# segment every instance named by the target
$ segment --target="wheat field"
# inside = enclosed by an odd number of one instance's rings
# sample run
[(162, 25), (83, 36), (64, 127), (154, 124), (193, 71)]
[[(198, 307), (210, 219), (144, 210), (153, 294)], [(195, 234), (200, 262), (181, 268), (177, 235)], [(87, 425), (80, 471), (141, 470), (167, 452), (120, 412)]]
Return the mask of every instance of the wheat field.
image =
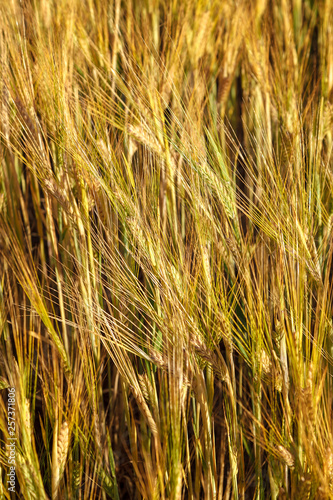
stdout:
[(269, 499), (323, 500), (333, 498), (333, 284), (333, 1), (323, 0), (0, 0), (0, 499), (226, 500)]

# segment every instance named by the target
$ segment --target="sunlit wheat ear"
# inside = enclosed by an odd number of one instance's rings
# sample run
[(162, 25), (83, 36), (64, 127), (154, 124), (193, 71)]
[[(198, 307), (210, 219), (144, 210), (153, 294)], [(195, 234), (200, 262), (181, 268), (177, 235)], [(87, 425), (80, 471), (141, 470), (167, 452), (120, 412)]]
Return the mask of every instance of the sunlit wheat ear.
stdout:
[(326, 451), (324, 467), (325, 474), (328, 485), (329, 488), (332, 493), (333, 491), (333, 453), (331, 447), (327, 447)]
[(67, 422), (65, 421), (62, 425), (59, 434), (57, 448), (57, 453), (59, 468), (59, 478), (61, 479), (62, 475), (64, 471), (66, 461), (69, 447), (69, 427)]
[(28, 112), (26, 108), (22, 102), (18, 97), (15, 101), (15, 103), (16, 107), (19, 113), (19, 120), (21, 121), (26, 133), (36, 141), (38, 140), (37, 130), (33, 121)]
[(31, 416), (30, 409), (30, 403), (29, 401), (26, 397), (25, 400), (22, 406), (22, 410), (24, 421), (24, 429), (22, 429), (26, 436), (27, 441), (29, 442), (29, 446), (30, 446), (32, 437)]
[(294, 457), (291, 453), (291, 452), (287, 450), (284, 446), (280, 445), (277, 446), (279, 447), (277, 447), (279, 455), (281, 458), (289, 468), (293, 469), (295, 466), (295, 461)]
[(307, 420), (307, 425), (315, 425), (315, 410), (314, 406), (313, 387), (313, 369), (311, 364), (308, 371), (308, 375), (306, 381), (306, 387), (301, 390), (300, 400), (302, 405), (300, 409), (304, 416)]
[(139, 374), (138, 377), (138, 379), (140, 387), (142, 394), (147, 402), (149, 402), (150, 396), (152, 389), (151, 383), (150, 382), (146, 374), (143, 375)]
[(148, 424), (151, 431), (154, 436), (157, 436), (158, 432), (158, 430), (156, 422), (152, 415), (152, 414), (142, 394), (141, 390), (140, 390), (133, 386), (131, 386), (131, 389), (139, 407), (147, 421)]
[(263, 372), (266, 376), (270, 374), (271, 372), (272, 363), (265, 349), (262, 349), (260, 356), (260, 365), (261, 367)]
[(277, 356), (274, 350), (273, 351), (273, 356), (274, 362), (273, 367), (274, 381), (274, 385), (277, 391), (281, 393), (283, 386), (283, 376), (281, 366)]
[(212, 368), (213, 368), (214, 372), (219, 379), (223, 381), (228, 381), (230, 380), (228, 371), (224, 359), (208, 348), (206, 344), (198, 337), (194, 338), (193, 336), (191, 343), (194, 349), (195, 353), (201, 357), (202, 359), (211, 364)]
[(149, 132), (145, 126), (138, 125), (134, 126), (130, 124), (128, 127), (128, 131), (131, 136), (136, 140), (137, 140), (139, 144), (143, 144), (159, 155), (163, 155), (163, 149), (157, 140)]
[(162, 368), (166, 366), (166, 361), (162, 354), (158, 351), (156, 350), (150, 349), (149, 354), (154, 363), (159, 367)]

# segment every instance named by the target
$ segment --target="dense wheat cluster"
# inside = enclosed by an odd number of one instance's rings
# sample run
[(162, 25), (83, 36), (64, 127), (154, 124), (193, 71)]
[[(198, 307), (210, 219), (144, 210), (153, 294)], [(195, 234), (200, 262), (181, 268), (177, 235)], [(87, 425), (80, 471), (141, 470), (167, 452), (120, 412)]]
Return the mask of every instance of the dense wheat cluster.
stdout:
[[(333, 499), (333, 434), (332, 430), (333, 366), (333, 160), (333, 1), (323, 0), (0, 0), (0, 497), (29, 499), (128, 500)], [(16, 389), (16, 494), (8, 490), (9, 455), (8, 394)]]

